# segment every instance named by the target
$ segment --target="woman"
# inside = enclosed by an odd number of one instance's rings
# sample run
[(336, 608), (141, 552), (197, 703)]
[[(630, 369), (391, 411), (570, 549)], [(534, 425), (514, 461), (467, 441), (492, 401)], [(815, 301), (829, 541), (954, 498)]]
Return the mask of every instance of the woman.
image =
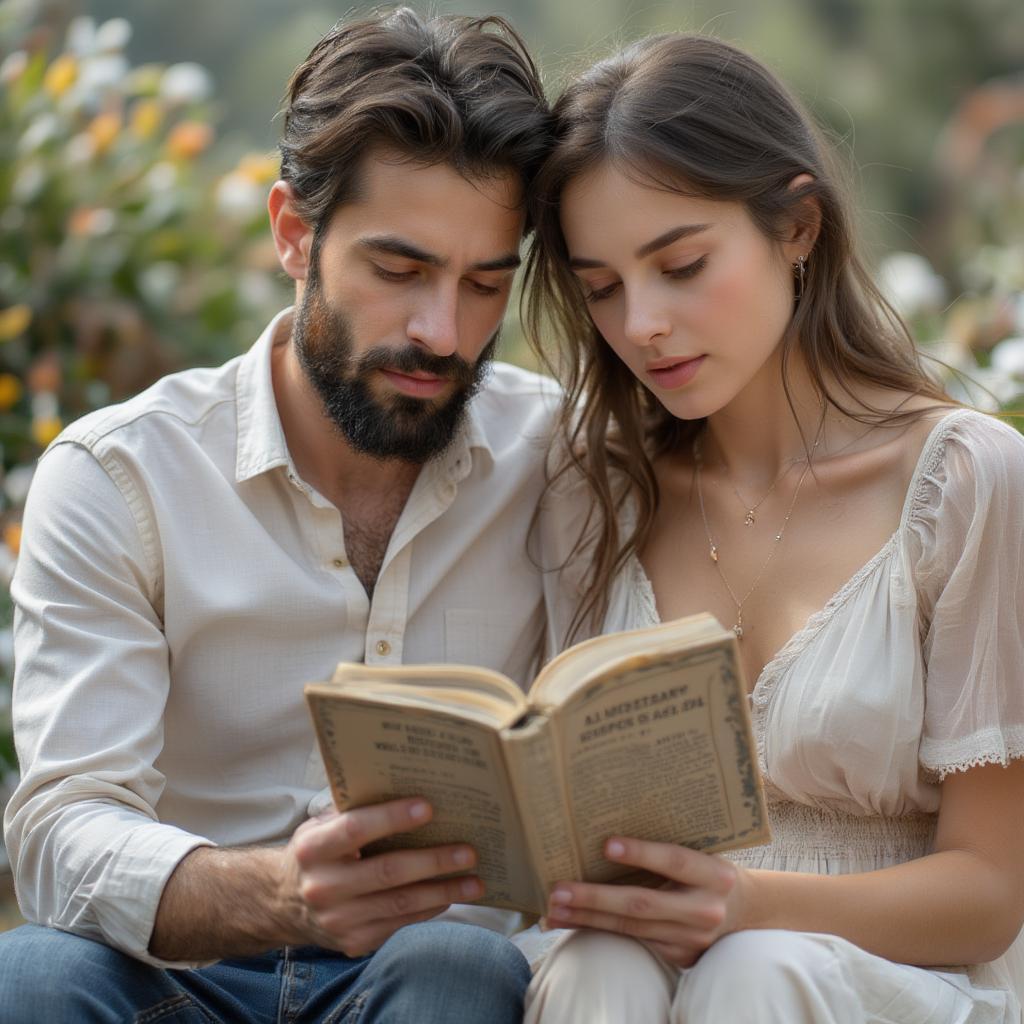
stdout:
[(612, 836), (605, 854), (664, 876), (662, 889), (560, 883), (551, 894), (547, 923), (568, 929), (533, 981), (528, 1020), (572, 1022), (1020, 1021), (1024, 958), (1018, 937), (1024, 917), (1024, 539), (1024, 439), (997, 420), (957, 406), (923, 371), (906, 331), (875, 290), (852, 250), (851, 231), (835, 179), (809, 121), (773, 76), (746, 54), (714, 39), (671, 35), (641, 41), (582, 75), (556, 104), (559, 144), (541, 176), (531, 268), (533, 329), (550, 314), (568, 355), (569, 464), (553, 484), (561, 500), (583, 488), (588, 510), (583, 542), (561, 539), (562, 601), (576, 610), (574, 628), (623, 629), (706, 610), (735, 631), (752, 692), (752, 710), (775, 840), (728, 859)]

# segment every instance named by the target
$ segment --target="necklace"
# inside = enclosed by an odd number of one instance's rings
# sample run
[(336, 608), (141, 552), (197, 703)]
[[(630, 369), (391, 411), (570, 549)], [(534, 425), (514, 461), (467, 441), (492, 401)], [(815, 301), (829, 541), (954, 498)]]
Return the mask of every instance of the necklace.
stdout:
[[(742, 599), (738, 598), (728, 581), (720, 564), (718, 547), (714, 542), (706, 512), (701, 480), (702, 467), (703, 463), (698, 436), (693, 443), (693, 452), (697, 490), (701, 514), (706, 536), (709, 546), (709, 555), (724, 586), (736, 609), (736, 623), (731, 627), (738, 640), (743, 639), (743, 606), (754, 592), (777, 551), (791, 517), (803, 483), (811, 467), (811, 460), (806, 458), (806, 464), (796, 486), (792, 499), (781, 524), (775, 535), (768, 555), (760, 567), (751, 585)], [(820, 426), (812, 451), (818, 446), (822, 431)], [(823, 416), (821, 426), (825, 425)]]
[(812, 446), (810, 456), (799, 457), (788, 461), (759, 501), (751, 505), (739, 492), (730, 479), (731, 489), (745, 510), (744, 525), (749, 526), (754, 525), (756, 520), (755, 514), (760, 506), (774, 491), (777, 486), (795, 465), (809, 459), (818, 447), (822, 439), (822, 432), (819, 428), (818, 434)]

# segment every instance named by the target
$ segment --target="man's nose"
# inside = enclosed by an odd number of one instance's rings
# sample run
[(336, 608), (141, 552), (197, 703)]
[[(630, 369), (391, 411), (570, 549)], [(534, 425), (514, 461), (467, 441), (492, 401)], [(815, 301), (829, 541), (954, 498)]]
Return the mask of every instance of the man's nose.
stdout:
[(449, 356), (457, 352), (459, 339), (458, 324), (458, 294), (456, 288), (440, 287), (427, 294), (418, 297), (417, 304), (408, 321), (407, 334), (410, 340), (423, 346), (433, 354), (440, 356)]

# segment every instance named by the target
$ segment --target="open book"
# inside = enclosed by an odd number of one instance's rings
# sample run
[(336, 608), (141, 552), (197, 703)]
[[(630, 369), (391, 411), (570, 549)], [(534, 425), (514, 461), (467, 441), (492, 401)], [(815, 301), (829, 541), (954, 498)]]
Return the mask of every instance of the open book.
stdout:
[(367, 852), (459, 842), (474, 845), (485, 890), (481, 904), (544, 914), (549, 890), (558, 880), (660, 882), (603, 858), (603, 843), (614, 834), (684, 845), (709, 852), (760, 844), (770, 840), (766, 810), (749, 720), (748, 700), (734, 635), (709, 615), (697, 615), (648, 628), (594, 638), (567, 649), (540, 671), (527, 696), (508, 678), (487, 669), (456, 665), (380, 666), (341, 663), (330, 682), (308, 684), (305, 689), (336, 806), (342, 810), (405, 796), (423, 796), (434, 806), (433, 820), (417, 830), (370, 845)]

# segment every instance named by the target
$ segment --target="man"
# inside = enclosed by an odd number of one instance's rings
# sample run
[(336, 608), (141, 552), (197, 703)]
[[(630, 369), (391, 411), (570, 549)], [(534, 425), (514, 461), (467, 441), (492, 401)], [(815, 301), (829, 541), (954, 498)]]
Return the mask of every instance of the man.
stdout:
[(485, 374), (519, 260), (525, 191), (548, 146), (549, 119), (536, 73), (519, 40), (501, 19), (422, 19), (403, 10), (336, 28), (317, 45), (290, 82), (282, 140), (282, 175), (268, 202), (281, 267), (296, 281), (296, 308), (277, 317), (250, 352), (220, 368), (175, 374), (124, 405), (89, 415), (68, 429), (42, 458), (27, 507), (22, 554), (13, 590), (18, 609), (15, 726), (23, 779), (6, 812), (5, 833), (28, 926), (0, 938), (0, 1015), (6, 1022), (84, 1020), (519, 1021), (528, 974), (524, 958), (502, 935), (467, 924), (425, 921), (481, 895), (472, 849), (461, 845), (361, 858), (363, 845), (427, 822), (432, 809), (415, 798), (341, 814), (322, 808), (325, 779), (301, 693), (304, 682), (327, 677), (338, 660), (474, 662), (498, 668), (526, 683), (533, 670), (543, 627), (540, 575), (525, 553), (554, 406), (538, 378), (505, 366)]

